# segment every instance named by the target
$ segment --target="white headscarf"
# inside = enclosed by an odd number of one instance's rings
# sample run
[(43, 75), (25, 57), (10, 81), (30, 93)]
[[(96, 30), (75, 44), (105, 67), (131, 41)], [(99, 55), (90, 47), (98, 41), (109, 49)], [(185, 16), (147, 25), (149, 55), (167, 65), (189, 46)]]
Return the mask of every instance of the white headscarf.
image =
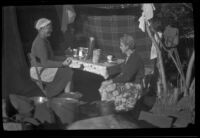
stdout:
[(51, 23), (51, 20), (50, 20), (46, 18), (40, 18), (37, 22), (35, 26), (36, 29), (39, 30), (43, 27), (46, 26)]

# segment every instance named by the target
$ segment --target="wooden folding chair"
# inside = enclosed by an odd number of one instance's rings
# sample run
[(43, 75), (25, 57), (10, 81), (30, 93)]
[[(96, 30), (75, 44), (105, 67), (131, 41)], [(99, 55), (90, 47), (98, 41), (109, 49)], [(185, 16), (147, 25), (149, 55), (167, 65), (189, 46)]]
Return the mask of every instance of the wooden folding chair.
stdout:
[[(45, 95), (46, 97), (47, 95), (47, 91), (46, 93), (45, 86), (46, 86), (45, 82), (42, 81), (38, 67), (35, 67), (37, 76), (38, 78), (38, 80), (31, 78), (37, 85), (42, 91)], [(32, 62), (36, 62), (35, 56), (34, 58), (31, 53), (28, 53), (29, 62), (31, 63)]]
[[(47, 98), (47, 92), (45, 88), (46, 87), (46, 83), (42, 81), (41, 77), (41, 73), (39, 71), (37, 67), (35, 67), (37, 76), (38, 78), (38, 80), (36, 79), (31, 78), (39, 87), (45, 95)], [(29, 54), (28, 52), (29, 62), (36, 62), (36, 61), (35, 57), (32, 56), (30, 52)], [(70, 98), (74, 98), (72, 94), (70, 92), (69, 94), (65, 94), (65, 96), (69, 96), (69, 98), (72, 97)]]

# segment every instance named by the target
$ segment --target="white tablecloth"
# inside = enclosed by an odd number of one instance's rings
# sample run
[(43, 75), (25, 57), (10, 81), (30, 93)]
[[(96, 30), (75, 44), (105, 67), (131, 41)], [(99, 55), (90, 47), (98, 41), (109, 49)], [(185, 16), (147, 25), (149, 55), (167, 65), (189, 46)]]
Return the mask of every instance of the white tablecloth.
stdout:
[(106, 79), (111, 75), (113, 75), (120, 72), (121, 70), (120, 66), (124, 61), (123, 59), (119, 59), (114, 61), (115, 62), (109, 63), (104, 61), (104, 62), (99, 61), (101, 62), (99, 63), (94, 63), (90, 60), (81, 60), (76, 58), (72, 58), (72, 63), (70, 65), (71, 68), (78, 68), (84, 71), (90, 72), (95, 74), (100, 75), (104, 77), (104, 79)]

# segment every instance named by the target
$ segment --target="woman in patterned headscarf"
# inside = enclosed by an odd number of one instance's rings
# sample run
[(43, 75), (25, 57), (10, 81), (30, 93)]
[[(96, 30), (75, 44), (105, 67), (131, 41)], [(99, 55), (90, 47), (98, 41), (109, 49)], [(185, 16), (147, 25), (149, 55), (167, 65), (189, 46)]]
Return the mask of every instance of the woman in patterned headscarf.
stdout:
[(122, 52), (126, 55), (126, 59), (123, 65), (122, 66), (122, 70), (120, 74), (114, 78), (113, 79), (104, 81), (101, 86), (99, 90), (101, 95), (101, 100), (104, 101), (114, 101), (116, 111), (120, 111), (124, 110), (127, 111), (133, 108), (136, 102), (140, 97), (141, 87), (141, 82), (144, 75), (144, 66), (143, 62), (141, 58), (135, 49), (135, 42), (132, 36), (125, 34), (124, 35), (124, 36), (120, 38), (120, 48)]

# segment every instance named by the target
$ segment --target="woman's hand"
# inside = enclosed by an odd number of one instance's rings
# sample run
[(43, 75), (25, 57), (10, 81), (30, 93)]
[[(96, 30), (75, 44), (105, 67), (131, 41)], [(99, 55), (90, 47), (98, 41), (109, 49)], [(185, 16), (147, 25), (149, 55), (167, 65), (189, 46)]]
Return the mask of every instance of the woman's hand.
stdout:
[(102, 82), (101, 87), (100, 85), (99, 91), (101, 94), (104, 93), (110, 92), (115, 90), (116, 89), (116, 85), (115, 82), (114, 84), (112, 80), (109, 80)]
[(69, 57), (62, 63), (64, 67), (65, 66), (69, 66), (71, 64), (72, 60), (72, 59), (73, 58)]
[(103, 81), (101, 84), (101, 86), (105, 86), (110, 84), (114, 82), (111, 80), (105, 80), (107, 81)]

